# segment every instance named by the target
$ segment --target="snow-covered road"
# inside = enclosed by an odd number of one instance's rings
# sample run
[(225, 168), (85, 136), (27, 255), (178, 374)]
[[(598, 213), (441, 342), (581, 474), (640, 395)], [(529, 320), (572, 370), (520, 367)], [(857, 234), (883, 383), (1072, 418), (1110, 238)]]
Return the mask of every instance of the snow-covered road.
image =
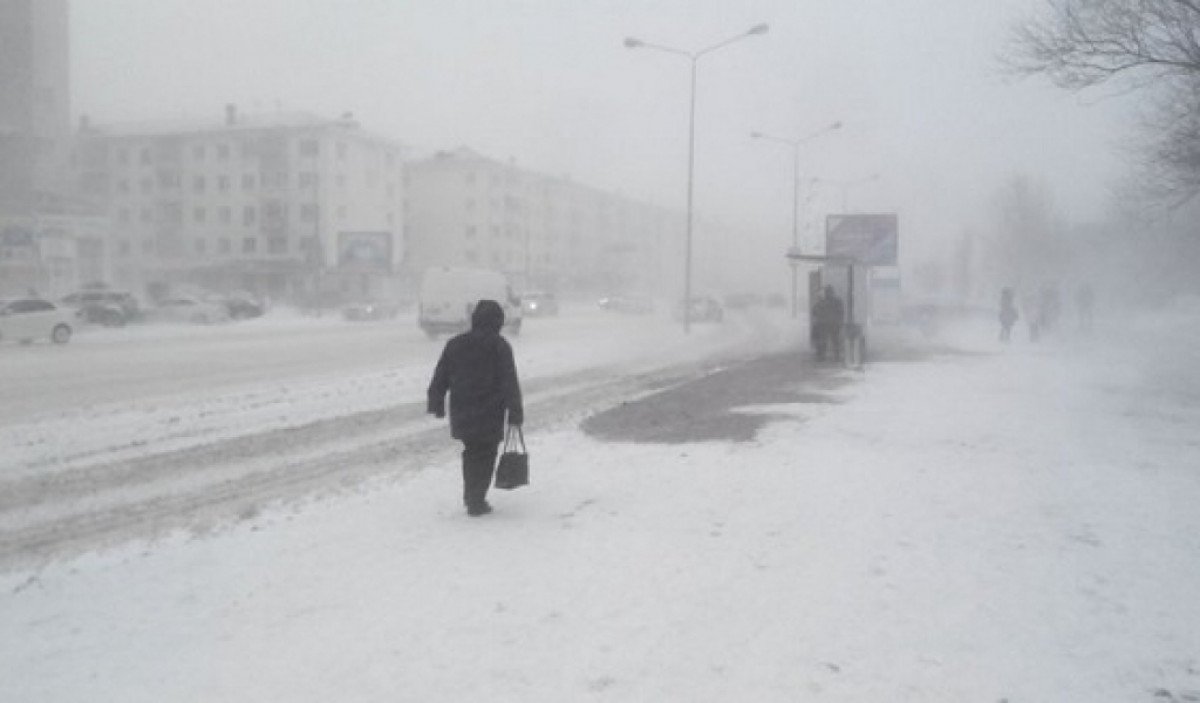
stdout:
[[(285, 317), (219, 327), (151, 327), (96, 331), (67, 346), (6, 347), (0, 387), (6, 388), (0, 430), (0, 563), (40, 558), (57, 552), (255, 512), (266, 500), (296, 496), (351, 482), (382, 471), (410, 471), (432, 460), (429, 454), (450, 451), (444, 427), (424, 415), (424, 389), (441, 344), (427, 340), (408, 319), (369, 324)], [(529, 320), (514, 342), (534, 425), (542, 418), (558, 418), (627, 397), (720, 360), (777, 348), (793, 338), (798, 325), (771, 313), (732, 317), (723, 325), (697, 325), (690, 336), (664, 318), (618, 316), (582, 306), (568, 309), (560, 317)]]
[[(869, 364), (863, 374), (824, 368), (830, 382), (815, 398), (807, 374), (774, 364), (749, 393), (739, 364), (704, 385), (735, 413), (769, 414), (773, 421), (736, 440), (699, 441), (670, 432), (642, 434), (643, 443), (592, 437), (568, 413), (529, 434), (534, 480), (528, 488), (492, 496), (497, 512), (478, 521), (462, 515), (457, 459), (449, 449), (412, 475), (381, 475), (345, 490), (242, 515), (241, 519), (0, 574), (1, 700), (26, 701), (416, 701), (834, 701), (1148, 703), (1200, 700), (1200, 471), (1200, 315), (1110, 326), (1094, 335), (998, 346), (992, 324), (968, 330), (935, 353)], [(700, 399), (685, 385), (630, 403), (634, 421), (665, 424)]]

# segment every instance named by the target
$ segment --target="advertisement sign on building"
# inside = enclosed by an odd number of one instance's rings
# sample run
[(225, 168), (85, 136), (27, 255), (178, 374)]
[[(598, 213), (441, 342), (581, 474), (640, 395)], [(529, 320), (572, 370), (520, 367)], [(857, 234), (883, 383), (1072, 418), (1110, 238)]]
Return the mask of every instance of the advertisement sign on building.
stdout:
[(826, 256), (851, 259), (858, 264), (872, 266), (891, 266), (897, 264), (898, 250), (898, 219), (896, 214), (838, 214), (827, 216), (826, 247)]
[(353, 231), (338, 233), (337, 264), (339, 268), (357, 271), (390, 272), (392, 267), (392, 234), (388, 231)]

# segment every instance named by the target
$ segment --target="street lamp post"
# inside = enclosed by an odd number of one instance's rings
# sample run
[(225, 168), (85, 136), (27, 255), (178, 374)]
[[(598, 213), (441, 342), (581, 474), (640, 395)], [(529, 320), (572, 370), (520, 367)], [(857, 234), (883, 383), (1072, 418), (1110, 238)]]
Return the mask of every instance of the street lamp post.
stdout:
[[(841, 128), (842, 122), (836, 121), (813, 133), (798, 139), (789, 139), (758, 132), (751, 133), (752, 138), (777, 142), (790, 146), (793, 153), (793, 177), (792, 192), (793, 196), (792, 229), (792, 250), (799, 250), (799, 229), (798, 225), (799, 213), (800, 167), (800, 146), (810, 140), (827, 133)], [(796, 261), (791, 261), (791, 314), (793, 318), (798, 317), (798, 265)]]
[(695, 150), (695, 118), (697, 62), (699, 58), (718, 49), (752, 35), (765, 34), (770, 27), (764, 23), (756, 25), (748, 30), (723, 41), (700, 50), (691, 52), (663, 45), (651, 43), (632, 37), (625, 38), (624, 46), (630, 49), (641, 48), (652, 49), (686, 57), (690, 62), (690, 89), (689, 108), (687, 205), (685, 250), (683, 318), (684, 334), (690, 333), (690, 304), (691, 296), (693, 224), (694, 220), (693, 201), (694, 162)]

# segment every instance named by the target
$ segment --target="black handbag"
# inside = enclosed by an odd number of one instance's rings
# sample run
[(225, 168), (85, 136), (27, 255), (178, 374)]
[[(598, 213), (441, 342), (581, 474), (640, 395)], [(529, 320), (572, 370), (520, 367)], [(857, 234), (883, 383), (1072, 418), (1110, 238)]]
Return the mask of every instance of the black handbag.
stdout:
[(528, 457), (521, 427), (515, 426), (516, 431), (514, 436), (514, 425), (509, 425), (507, 429), (496, 471), (494, 484), (496, 488), (509, 490), (525, 485), (529, 483), (529, 470)]

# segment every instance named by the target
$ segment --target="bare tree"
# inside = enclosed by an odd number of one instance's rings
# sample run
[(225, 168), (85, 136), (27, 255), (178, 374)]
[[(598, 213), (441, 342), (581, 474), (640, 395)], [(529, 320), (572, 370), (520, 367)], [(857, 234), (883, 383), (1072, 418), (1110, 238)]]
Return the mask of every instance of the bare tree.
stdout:
[(1002, 59), (1010, 71), (1018, 75), (1045, 75), (1062, 88), (1077, 90), (1107, 84), (1150, 93), (1142, 152), (1148, 193), (1182, 202), (1200, 192), (1200, 0), (1046, 0), (1044, 11), (1014, 26), (1013, 44)]
[(1010, 68), (1019, 74), (1045, 74), (1061, 87), (1075, 90), (1092, 86), (1120, 77), (1139, 82), (1161, 78), (1200, 78), (1200, 0), (1047, 0), (1046, 12), (1017, 24), (1014, 30), (1014, 45), (1006, 60)]

